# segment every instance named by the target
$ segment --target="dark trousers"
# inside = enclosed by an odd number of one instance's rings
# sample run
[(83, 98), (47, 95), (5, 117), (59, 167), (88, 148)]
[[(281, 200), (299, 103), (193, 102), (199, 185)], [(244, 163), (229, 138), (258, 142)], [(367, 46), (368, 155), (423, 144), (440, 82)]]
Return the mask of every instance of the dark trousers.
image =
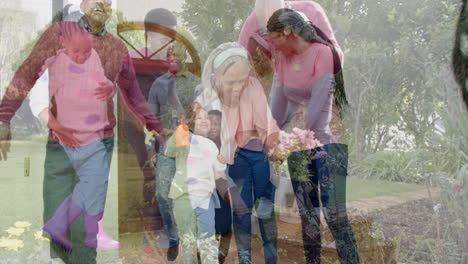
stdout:
[(218, 193), (220, 204), (220, 208), (215, 208), (215, 226), (216, 234), (219, 235), (219, 254), (222, 256), (227, 256), (229, 250), (231, 237), (232, 237), (232, 213), (231, 208), (228, 202)]
[(315, 150), (296, 152), (292, 153), (288, 159), (288, 164), (291, 178), (297, 201), (302, 223), (303, 240), (306, 263), (320, 263), (321, 242), (320, 231), (320, 201), (321, 201), (325, 218), (335, 241), (337, 252), (341, 263), (359, 263), (359, 260), (356, 241), (350, 224), (348, 220), (346, 209), (346, 182), (348, 157), (347, 146), (342, 144), (328, 144), (321, 148)]
[[(270, 181), (270, 173), (269, 164), (263, 152), (252, 151), (244, 149), (240, 149), (237, 153), (233, 165), (229, 166), (229, 175), (235, 183), (244, 202), (250, 211), (260, 198), (269, 198), (273, 203), (274, 199), (275, 188)], [(239, 263), (251, 263), (251, 212), (240, 217), (234, 213), (233, 220), (234, 232), (238, 251)], [(275, 215), (273, 211), (269, 219), (258, 219), (262, 240), (265, 259), (265, 263), (277, 263), (277, 229)]]

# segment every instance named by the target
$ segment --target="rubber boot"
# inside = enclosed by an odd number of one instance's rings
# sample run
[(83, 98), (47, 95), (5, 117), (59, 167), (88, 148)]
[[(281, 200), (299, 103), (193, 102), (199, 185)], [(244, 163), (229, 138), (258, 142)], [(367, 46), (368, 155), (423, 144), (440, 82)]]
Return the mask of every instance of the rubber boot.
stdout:
[(120, 249), (121, 246), (119, 242), (110, 238), (106, 233), (104, 229), (104, 224), (103, 217), (102, 219), (98, 221), (97, 245), (97, 249), (104, 251), (111, 250), (115, 250)]
[(84, 214), (85, 231), (86, 229), (85, 245), (88, 247), (93, 248), (97, 248), (97, 236), (99, 228), (98, 226), (98, 222), (102, 219), (103, 213), (100, 213), (96, 215), (91, 215), (86, 212)]
[(69, 227), (74, 220), (81, 214), (83, 210), (77, 205), (72, 201), (71, 197), (66, 198), (56, 211), (52, 218), (41, 228), (48, 233), (53, 241), (65, 249), (69, 250), (73, 248), (73, 244), (68, 238), (68, 231)]

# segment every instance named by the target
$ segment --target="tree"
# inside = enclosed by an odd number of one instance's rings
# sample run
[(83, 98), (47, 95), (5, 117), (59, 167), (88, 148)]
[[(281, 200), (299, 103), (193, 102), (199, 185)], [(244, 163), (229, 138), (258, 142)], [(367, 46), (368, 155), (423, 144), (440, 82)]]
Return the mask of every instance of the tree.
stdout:
[(245, 19), (252, 11), (254, 7), (255, 0), (237, 0), (233, 1), (227, 0), (190, 0), (183, 3), (181, 12), (177, 14), (182, 18), (184, 26), (194, 34), (197, 39), (197, 49), (201, 53), (202, 62), (211, 51), (219, 45), (225, 42), (236, 41), (238, 40), (239, 33)]
[[(459, 4), (449, 0), (435, 1), (422, 0), (398, 1), (391, 0), (369, 1), (331, 1), (317, 0), (326, 10), (336, 34), (339, 43), (345, 51), (345, 84), (351, 105), (349, 109), (347, 122), (353, 149), (356, 159), (360, 160), (365, 154), (383, 150), (390, 147), (401, 149), (425, 148), (429, 143), (428, 138), (435, 130), (436, 123), (440, 118), (440, 113), (447, 105), (447, 97), (453, 89), (454, 82), (450, 72), (450, 56), (455, 22)], [(396, 133), (404, 135), (403, 140), (396, 140)]]

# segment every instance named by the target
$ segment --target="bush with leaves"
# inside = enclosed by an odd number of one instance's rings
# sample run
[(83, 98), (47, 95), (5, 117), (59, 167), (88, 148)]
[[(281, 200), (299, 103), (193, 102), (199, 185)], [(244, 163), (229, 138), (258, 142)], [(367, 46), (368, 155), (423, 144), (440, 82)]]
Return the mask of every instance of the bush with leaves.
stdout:
[(415, 152), (387, 151), (383, 151), (381, 152), (373, 153), (368, 155), (361, 161), (352, 165), (350, 169), (350, 175), (359, 177), (365, 179), (373, 179), (402, 182), (417, 182), (422, 178), (417, 166), (417, 156)]

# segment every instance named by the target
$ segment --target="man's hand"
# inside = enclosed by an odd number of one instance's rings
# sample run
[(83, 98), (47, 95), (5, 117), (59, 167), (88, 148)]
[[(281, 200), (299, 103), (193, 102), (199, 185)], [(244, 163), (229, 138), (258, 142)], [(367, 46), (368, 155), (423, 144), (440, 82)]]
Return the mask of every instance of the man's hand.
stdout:
[(150, 132), (155, 136), (155, 137), (157, 141), (161, 144), (165, 144), (166, 141), (172, 136), (173, 132), (173, 131), (169, 129), (163, 128), (163, 129), (160, 134), (155, 131), (154, 130)]
[(148, 156), (147, 158), (153, 168), (156, 168), (157, 156), (157, 154), (154, 148), (154, 147), (150, 149), (147, 152)]
[(74, 129), (66, 127), (62, 125), (57, 121), (53, 115), (49, 115), (48, 124), (48, 126), (57, 137), (59, 141), (60, 144), (68, 146), (72, 146), (76, 147), (80, 146), (81, 142), (79, 139), (72, 135), (78, 133), (78, 131)]
[(57, 137), (59, 139), (59, 143), (66, 146), (70, 146), (77, 147), (81, 146), (81, 141), (72, 134), (74, 134), (78, 132), (78, 131), (73, 129), (64, 127), (63, 128), (63, 125), (61, 129), (53, 130), (53, 132)]
[(114, 95), (115, 91), (115, 89), (114, 85), (111, 81), (107, 80), (105, 80), (107, 81), (99, 82), (99, 86), (96, 90), (95, 94), (94, 94), (96, 99), (101, 101), (105, 101)]
[(0, 121), (0, 160), (7, 160), (7, 154), (10, 150), (11, 133), (10, 128), (10, 124), (5, 122)]

